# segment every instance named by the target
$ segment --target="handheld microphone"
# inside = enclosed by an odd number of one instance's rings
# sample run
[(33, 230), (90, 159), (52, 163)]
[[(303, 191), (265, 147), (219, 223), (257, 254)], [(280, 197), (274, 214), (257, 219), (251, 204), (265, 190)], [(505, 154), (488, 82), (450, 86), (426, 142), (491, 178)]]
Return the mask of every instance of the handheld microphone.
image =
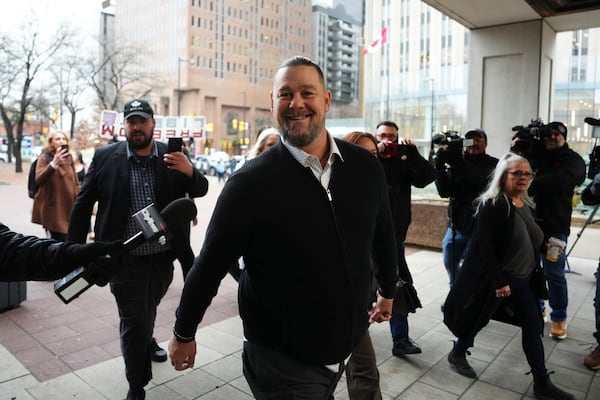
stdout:
[[(116, 252), (108, 255), (106, 257), (115, 258), (125, 254), (138, 247), (147, 241), (158, 240), (166, 243), (171, 237), (170, 230), (183, 226), (197, 216), (197, 210), (193, 200), (186, 198), (181, 198), (175, 200), (170, 203), (159, 213), (155, 206), (152, 204), (137, 212), (132, 216), (134, 219), (140, 231), (125, 241), (122, 248)], [(94, 284), (94, 279), (84, 266), (80, 266), (64, 277), (54, 283), (54, 293), (66, 304), (76, 298)]]

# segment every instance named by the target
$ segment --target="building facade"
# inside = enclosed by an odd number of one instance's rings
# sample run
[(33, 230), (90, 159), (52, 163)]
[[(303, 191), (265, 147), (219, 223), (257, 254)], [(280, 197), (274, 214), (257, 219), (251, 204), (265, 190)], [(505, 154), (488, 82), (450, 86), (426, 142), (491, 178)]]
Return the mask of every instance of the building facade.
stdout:
[(426, 152), (432, 134), (452, 130), (464, 133), (466, 116), (466, 82), (468, 70), (468, 30), (453, 20), (418, 0), (366, 0), (364, 35), (367, 45), (380, 36), (383, 29), (387, 29), (387, 43), (364, 56), (364, 89), (365, 127), (373, 131), (380, 120), (393, 120), (400, 128), (400, 135), (412, 139)]
[(600, 144), (600, 137), (597, 131), (594, 135), (591, 126), (583, 122), (586, 117), (600, 118), (600, 28), (595, 28), (559, 33), (556, 41), (557, 53), (555, 71), (555, 77), (553, 107), (553, 120), (563, 121), (568, 127), (568, 141), (571, 147), (582, 155), (589, 154), (593, 146)]
[(313, 27), (313, 52), (312, 59), (320, 65), (326, 78), (328, 86), (332, 93), (332, 107), (329, 113), (329, 118), (338, 118), (359, 117), (361, 113), (359, 91), (360, 73), (360, 54), (362, 38), (362, 23), (349, 16), (342, 5), (333, 8), (314, 5), (312, 9)]
[(271, 115), (269, 94), (272, 89), (272, 79), (281, 61), (293, 55), (304, 55), (310, 57), (312, 53), (311, 0), (180, 0), (167, 2), (156, 0), (122, 0), (116, 5), (115, 20), (116, 40), (137, 44), (143, 51), (141, 67), (145, 72), (161, 77), (146, 96), (153, 103), (156, 113), (162, 115), (205, 116), (207, 121), (204, 138), (195, 142), (195, 153), (208, 153), (210, 149), (223, 150), (236, 155), (253, 143), (260, 128), (274, 123)]

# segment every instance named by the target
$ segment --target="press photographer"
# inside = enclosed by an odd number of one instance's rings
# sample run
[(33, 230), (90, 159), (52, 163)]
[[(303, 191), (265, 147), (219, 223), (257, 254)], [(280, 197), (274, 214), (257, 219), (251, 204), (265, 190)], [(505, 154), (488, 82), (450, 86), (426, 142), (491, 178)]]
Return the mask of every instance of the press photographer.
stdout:
[[(600, 258), (595, 275), (596, 286), (594, 306), (595, 314), (595, 330), (593, 335), (597, 343), (595, 349), (584, 358), (584, 365), (588, 368), (594, 370), (600, 369)], [(597, 208), (600, 203), (600, 170), (593, 177), (592, 181), (585, 189), (582, 193), (581, 199), (584, 204), (594, 206)], [(592, 170), (592, 163), (590, 163), (590, 170)]]
[(462, 138), (456, 131), (447, 131), (447, 132), (435, 134), (432, 138), (432, 148), (438, 145), (438, 150), (434, 156), (434, 160), (441, 164), (450, 166), (455, 165), (463, 159), (466, 148), (473, 145), (473, 139)]
[(474, 225), (474, 215), (473, 201), (485, 188), (488, 182), (488, 178), (496, 166), (498, 159), (486, 154), (487, 136), (483, 129), (473, 129), (466, 133), (464, 139), (455, 132), (435, 135), (431, 142), (439, 147), (434, 157), (435, 163), (436, 177), (435, 181), (437, 190), (441, 197), (450, 199), (448, 210), (448, 227), (442, 242), (443, 258), (445, 267), (448, 274), (450, 287), (452, 287), (455, 278), (460, 268), (460, 262), (471, 238)]
[(531, 120), (530, 124), (526, 126), (522, 125), (514, 126), (511, 131), (515, 132), (512, 138), (510, 150), (512, 152), (527, 158), (534, 171), (536, 170), (539, 159), (545, 150), (544, 147), (543, 138), (550, 135), (551, 128), (550, 124), (544, 125), (541, 119)]
[[(420, 153), (412, 141), (405, 139), (398, 142), (398, 126), (392, 121), (382, 121), (377, 125), (376, 136), (379, 141), (378, 145), (379, 159), (384, 169), (388, 188), (388, 192), (394, 226), (398, 252), (398, 266), (399, 278), (405, 282), (412, 284), (413, 280), (406, 261), (404, 249), (404, 243), (411, 220), (411, 186), (422, 188), (433, 182), (435, 175), (434, 169)], [(408, 333), (408, 323), (407, 316), (399, 313), (393, 313), (390, 322), (390, 326), (393, 342), (392, 353), (396, 356), (421, 353), (421, 349), (411, 342)]]
[(545, 256), (545, 248), (550, 238), (559, 239), (566, 243), (570, 232), (572, 208), (572, 200), (575, 188), (583, 183), (585, 176), (585, 163), (581, 156), (569, 148), (567, 141), (567, 127), (561, 122), (552, 122), (547, 125), (540, 125), (538, 134), (534, 139), (543, 145), (536, 149), (535, 162), (537, 171), (529, 189), (529, 193), (533, 198), (536, 204), (536, 219), (544, 233), (544, 243), (541, 256), (549, 291), (549, 304), (552, 309), (550, 316), (552, 323), (550, 331), (550, 336), (556, 339), (563, 339), (567, 337), (567, 328), (566, 324), (567, 314), (568, 294), (564, 268), (566, 261), (566, 255), (564, 251), (556, 261), (550, 261)]

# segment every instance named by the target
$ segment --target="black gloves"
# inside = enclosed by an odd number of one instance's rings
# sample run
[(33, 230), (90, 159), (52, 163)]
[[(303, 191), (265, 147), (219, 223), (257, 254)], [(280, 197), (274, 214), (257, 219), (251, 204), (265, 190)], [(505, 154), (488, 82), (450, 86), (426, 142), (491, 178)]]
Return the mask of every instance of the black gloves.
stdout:
[(123, 241), (103, 242), (97, 242), (82, 244), (67, 241), (62, 244), (63, 249), (63, 253), (62, 255), (64, 263), (75, 266), (84, 266), (97, 259), (108, 254), (115, 254), (122, 250), (123, 246)]
[(120, 267), (119, 257), (112, 258), (110, 257), (100, 257), (95, 261), (91, 262), (86, 268), (86, 276), (90, 282), (95, 284), (99, 286), (104, 286), (111, 280), (113, 275), (117, 272)]

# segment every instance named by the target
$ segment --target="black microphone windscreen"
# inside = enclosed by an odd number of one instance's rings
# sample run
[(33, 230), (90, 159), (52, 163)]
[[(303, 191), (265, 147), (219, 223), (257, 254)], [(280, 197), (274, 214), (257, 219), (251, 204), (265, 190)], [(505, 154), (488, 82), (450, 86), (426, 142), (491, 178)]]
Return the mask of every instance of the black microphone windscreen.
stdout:
[(194, 200), (184, 197), (175, 200), (168, 204), (160, 213), (166, 225), (169, 230), (175, 229), (183, 226), (191, 221), (197, 214), (197, 209)]

